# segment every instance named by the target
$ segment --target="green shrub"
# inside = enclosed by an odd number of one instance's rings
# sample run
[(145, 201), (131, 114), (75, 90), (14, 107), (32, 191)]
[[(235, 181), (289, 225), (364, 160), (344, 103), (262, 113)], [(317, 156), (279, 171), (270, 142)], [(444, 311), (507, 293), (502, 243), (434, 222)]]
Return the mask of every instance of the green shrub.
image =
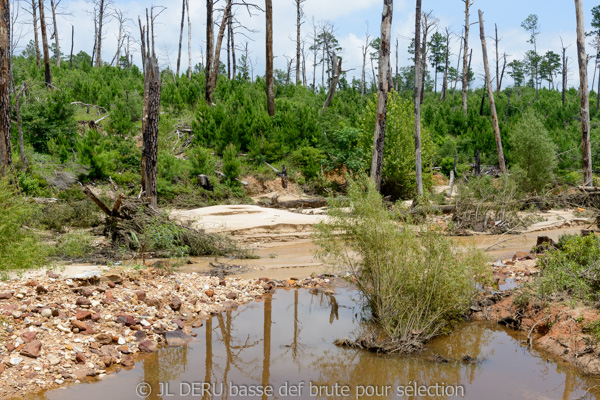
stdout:
[(21, 196), (18, 193), (14, 186), (9, 183), (9, 178), (0, 179), (0, 275), (4, 276), (9, 270), (21, 270), (32, 268), (41, 267), (45, 261), (46, 251), (46, 247), (41, 244), (38, 237), (30, 228), (26, 226), (32, 222), (32, 218), (35, 212), (35, 206), (29, 203)]
[[(420, 343), (447, 330), (453, 322), (460, 319), (467, 310), (473, 298), (478, 292), (475, 277), (488, 276), (484, 254), (475, 250), (465, 251), (439, 232), (432, 229), (423, 229), (419, 234), (409, 227), (399, 228), (392, 220), (379, 194), (370, 180), (364, 179), (360, 181), (349, 181), (348, 202), (335, 201), (330, 212), (330, 221), (317, 225), (317, 240), (322, 256), (330, 257), (335, 264), (347, 267), (355, 280), (360, 291), (366, 298), (372, 314), (387, 336), (395, 341), (397, 350), (412, 351), (420, 348)], [(351, 212), (345, 211), (345, 207), (349, 207)]]
[(90, 167), (87, 177), (89, 179), (106, 179), (115, 169), (116, 154), (106, 137), (96, 130), (92, 129), (87, 131), (85, 136), (79, 141), (78, 152), (81, 163)]
[(225, 175), (226, 183), (230, 186), (238, 185), (236, 179), (238, 178), (242, 171), (241, 161), (237, 158), (237, 147), (231, 143), (226, 147), (226, 148), (223, 154), (223, 172)]
[(520, 121), (514, 128), (509, 137), (509, 141), (511, 148), (510, 154), (513, 163), (524, 171), (524, 175), (520, 182), (521, 187), (528, 192), (540, 192), (553, 183), (554, 175), (554, 170), (557, 164), (556, 153), (556, 147), (543, 124), (533, 111), (526, 112)]
[(541, 276), (538, 280), (538, 295), (544, 299), (557, 295), (566, 295), (578, 300), (596, 302), (600, 300), (600, 239), (594, 235), (590, 235), (583, 237), (576, 235), (561, 236), (558, 243), (559, 249), (550, 250), (547, 254), (540, 258)]
[(93, 241), (93, 237), (87, 233), (77, 232), (70, 232), (60, 237), (56, 246), (50, 255), (61, 258), (76, 259), (85, 257), (93, 253), (94, 249), (92, 245)]
[(325, 159), (325, 156), (321, 150), (311, 147), (301, 147), (293, 152), (291, 155), (291, 160), (300, 170), (302, 174), (306, 179), (311, 180), (321, 174), (321, 166)]

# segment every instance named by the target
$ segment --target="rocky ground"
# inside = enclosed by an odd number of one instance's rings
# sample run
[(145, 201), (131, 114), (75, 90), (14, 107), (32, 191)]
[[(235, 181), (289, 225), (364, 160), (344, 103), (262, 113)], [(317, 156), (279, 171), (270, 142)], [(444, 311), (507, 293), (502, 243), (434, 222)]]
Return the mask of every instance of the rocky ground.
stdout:
[(0, 283), (0, 398), (20, 397), (26, 393), (33, 393), (62, 385), (77, 383), (87, 377), (101, 377), (120, 368), (132, 368), (136, 354), (154, 352), (161, 346), (179, 346), (187, 344), (195, 335), (192, 328), (198, 328), (210, 316), (252, 301), (274, 291), (276, 287), (309, 287), (315, 289), (329, 285), (330, 279), (326, 276), (313, 276), (305, 279), (273, 280), (267, 278), (249, 279), (208, 277), (193, 273), (165, 273), (164, 269), (148, 268), (144, 270), (118, 270), (100, 274), (86, 274), (70, 277), (51, 272), (35, 277), (20, 278)]

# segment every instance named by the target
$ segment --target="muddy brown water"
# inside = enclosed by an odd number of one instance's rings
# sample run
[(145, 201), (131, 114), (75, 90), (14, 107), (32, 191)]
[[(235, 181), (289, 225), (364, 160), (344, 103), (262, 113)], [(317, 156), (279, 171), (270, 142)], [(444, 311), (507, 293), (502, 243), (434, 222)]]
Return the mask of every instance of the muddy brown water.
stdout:
[[(434, 340), (423, 353), (416, 356), (380, 356), (370, 352), (336, 347), (333, 343), (336, 338), (350, 337), (363, 324), (360, 298), (354, 288), (339, 285), (335, 295), (313, 294), (306, 290), (279, 290), (273, 296), (207, 320), (194, 341), (186, 347), (164, 348), (140, 361), (129, 371), (122, 370), (98, 382), (84, 383), (38, 395), (35, 399), (113, 400), (142, 398), (154, 400), (199, 398), (204, 399), (244, 398), (249, 399), (340, 399), (344, 398), (411, 399), (457, 398), (478, 399), (561, 399), (596, 398), (600, 393), (600, 380), (584, 376), (571, 367), (538, 350), (526, 348), (522, 334), (489, 323), (465, 323), (450, 335)], [(428, 384), (432, 395), (412, 396), (411, 390), (427, 390)], [(436, 362), (431, 359), (436, 354), (446, 358), (448, 362)], [(274, 395), (259, 393), (270, 388)], [(465, 356), (472, 357), (473, 362), (463, 362)], [(400, 390), (410, 395), (399, 396)]]

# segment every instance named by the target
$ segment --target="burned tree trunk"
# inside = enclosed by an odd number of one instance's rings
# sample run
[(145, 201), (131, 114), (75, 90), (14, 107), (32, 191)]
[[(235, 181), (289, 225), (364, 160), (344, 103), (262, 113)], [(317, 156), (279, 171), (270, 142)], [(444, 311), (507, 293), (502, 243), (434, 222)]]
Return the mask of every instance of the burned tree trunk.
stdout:
[(506, 173), (506, 168), (501, 137), (500, 132), (493, 91), (491, 83), (485, 34), (483, 16), (483, 12), (479, 10), (479, 15), (480, 35), (485, 73), (487, 92), (491, 110), (494, 133), (498, 156), (498, 160), (501, 173)]
[(468, 110), (467, 101), (468, 79), (469, 71), (468, 53), (468, 41), (470, 24), (469, 21), (469, 10), (471, 5), (473, 4), (473, 0), (462, 0), (465, 4), (465, 22), (464, 33), (463, 56), (463, 63), (462, 86), (462, 108), (464, 113), (466, 114)]
[(562, 43), (562, 39), (561, 37), (562, 53), (562, 105), (564, 109), (565, 103), (565, 98), (567, 83), (567, 77), (568, 57), (566, 56), (566, 52), (567, 48)]
[(420, 67), (421, 68), (420, 54), (421, 44), (420, 42), (421, 38), (421, 0), (416, 0), (415, 36), (415, 89), (414, 96), (415, 118), (415, 168), (416, 174), (417, 196), (423, 196), (422, 171), (421, 136), (421, 122), (420, 111), (421, 105), (420, 101), (421, 97), (421, 81), (420, 83), (421, 75)]
[(226, 6), (223, 15), (215, 49), (212, 68), (210, 86), (211, 84), (211, 99), (216, 86), (217, 81), (219, 73), (220, 61), (220, 55), (222, 44), (225, 34), (225, 30), (227, 26), (227, 21), (231, 13), (231, 0), (227, 0)]
[(296, 85), (299, 85), (301, 82), (301, 76), (300, 72), (301, 70), (300, 66), (301, 58), (301, 27), (302, 21), (301, 21), (303, 13), (302, 8), (302, 3), (306, 0), (295, 0), (296, 6), (296, 13), (297, 17), (296, 26), (297, 30), (296, 34)]
[(583, 174), (584, 186), (592, 186), (592, 164), (590, 138), (590, 121), (589, 98), (589, 94), (587, 70), (587, 60), (585, 46), (584, 17), (582, 2), (581, 0), (575, 0), (577, 27), (577, 48), (579, 68), (580, 82), (581, 113), (582, 133), (582, 154)]
[(73, 58), (74, 40), (74, 27), (72, 24), (72, 41), (71, 45), (70, 56), (69, 61), (70, 67), (72, 70), (73, 64)]
[(231, 15), (228, 21), (228, 26), (231, 45), (231, 50), (232, 72), (232, 79), (236, 81), (237, 69), (236, 57), (235, 48), (235, 33), (233, 27), (233, 15)]
[(273, 67), (273, 27), (272, 4), (272, 0), (265, 0), (266, 22), (266, 83), (267, 105), (268, 112), (270, 116), (275, 116), (275, 99), (274, 90)]
[(96, 43), (96, 67), (102, 67), (101, 51), (102, 35), (103, 21), (104, 13), (104, 8), (105, 0), (100, 0), (98, 12), (97, 34)]
[(212, 83), (211, 74), (213, 59), (214, 29), (213, 31), (213, 0), (206, 0), (207, 10), (207, 21), (206, 25), (207, 29), (206, 39), (207, 37), (206, 65), (204, 66), (205, 72), (205, 101), (209, 104), (213, 104), (212, 96), (211, 81)]
[(182, 14), (180, 28), (179, 42), (178, 49), (178, 54), (176, 68), (176, 76), (179, 77), (180, 68), (181, 62), (181, 51), (182, 47), (183, 31), (184, 28), (185, 16), (186, 0), (183, 0), (182, 5)]
[(38, 33), (38, 29), (37, 8), (37, 4), (36, 0), (31, 0), (32, 6), (33, 27), (34, 41), (35, 45), (36, 59), (38, 70), (41, 68), (41, 57), (39, 44)]
[(25, 153), (23, 132), (22, 125), (22, 119), (20, 110), (22, 101), (22, 97), (24, 93), (27, 88), (27, 85), (24, 81), (20, 89), (20, 90), (15, 93), (15, 111), (17, 123), (18, 136), (20, 156), (21, 161), (23, 170), (28, 170), (29, 166), (27, 157)]
[(48, 45), (48, 40), (47, 36), (45, 19), (44, 8), (43, 0), (39, 0), (40, 20), (43, 50), (44, 64), (45, 80), (47, 87), (52, 88), (52, 79), (50, 65), (50, 59)]
[(329, 107), (334, 97), (337, 86), (338, 86), (340, 74), (342, 73), (342, 58), (337, 56), (337, 54), (333, 50), (332, 63), (333, 67), (332, 68), (332, 77), (327, 97), (322, 110), (324, 110)]
[(389, 85), (390, 61), (391, 29), (393, 13), (393, 0), (384, 0), (381, 28), (381, 40), (379, 56), (379, 72), (378, 93), (376, 117), (370, 179), (375, 183), (377, 190), (380, 190), (382, 179), (383, 156), (385, 139)]
[(56, 48), (55, 50), (55, 54), (57, 66), (59, 69), (61, 65), (60, 50), (60, 45), (58, 31), (57, 27), (56, 12), (56, 6), (57, 8), (59, 2), (54, 3), (56, 2), (54, 0), (50, 0), (53, 21), (54, 35)]
[(153, 27), (154, 23), (153, 18), (150, 21), (150, 29), (148, 29), (139, 22), (140, 28), (142, 47), (142, 55), (144, 66), (144, 100), (143, 123), (142, 172), (142, 189), (151, 206), (157, 207), (157, 167), (158, 133), (160, 98), (161, 87), (160, 76), (157, 58), (154, 49), (154, 43), (152, 43), (152, 49), (148, 44), (148, 39), (147, 35), (152, 37), (152, 42), (154, 42)]
[(445, 34), (446, 41), (446, 45), (445, 64), (443, 81), (441, 97), (441, 100), (444, 101), (446, 100), (447, 91), (448, 87), (448, 80), (449, 60), (450, 38), (451, 34), (449, 29), (447, 27), (446, 30), (446, 36)]
[(187, 72), (188, 80), (191, 81), (192, 75), (192, 61), (191, 40), (191, 22), (189, 6), (189, 0), (186, 0), (187, 21), (188, 23), (188, 68)]
[(10, 3), (6, 0), (0, 1), (0, 174), (3, 174), (6, 168), (11, 168), (12, 164), (11, 149), (11, 107), (10, 90), (11, 62), (10, 13)]

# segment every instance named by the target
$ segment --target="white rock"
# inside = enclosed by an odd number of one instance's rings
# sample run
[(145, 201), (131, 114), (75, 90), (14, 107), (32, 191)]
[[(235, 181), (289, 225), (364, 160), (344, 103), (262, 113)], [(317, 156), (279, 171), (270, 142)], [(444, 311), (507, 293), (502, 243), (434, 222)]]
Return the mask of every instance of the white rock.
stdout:
[(140, 324), (146, 327), (150, 326), (151, 325), (147, 320), (143, 319), (140, 322)]
[(9, 361), (11, 365), (15, 366), (20, 364), (23, 360), (23, 358), (19, 357), (13, 357), (12, 359), (11, 357)]
[(52, 354), (48, 355), (47, 359), (50, 364), (50, 365), (54, 366), (59, 364), (60, 362), (60, 358)]
[(60, 379), (55, 379), (55, 381), (54, 382), (59, 385), (62, 385), (64, 382), (64, 380)]
[(119, 336), (118, 343), (119, 345), (123, 345), (127, 343), (126, 342), (124, 338), (120, 337)]

